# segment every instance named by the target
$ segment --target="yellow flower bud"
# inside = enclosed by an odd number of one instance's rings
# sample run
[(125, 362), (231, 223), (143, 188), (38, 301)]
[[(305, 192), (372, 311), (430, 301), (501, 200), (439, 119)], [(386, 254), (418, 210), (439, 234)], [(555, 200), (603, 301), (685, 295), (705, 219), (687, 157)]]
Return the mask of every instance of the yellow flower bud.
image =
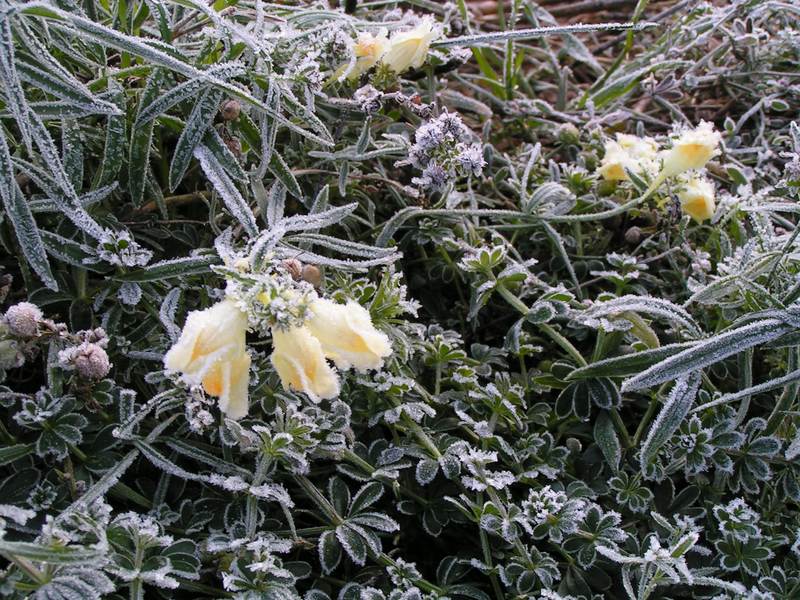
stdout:
[(712, 124), (702, 120), (696, 129), (684, 132), (674, 142), (672, 148), (664, 154), (662, 172), (667, 176), (674, 176), (689, 170), (703, 168), (709, 160), (717, 154), (721, 136), (719, 132), (715, 131)]
[(285, 388), (306, 393), (313, 401), (335, 398), (340, 390), (338, 377), (334, 369), (327, 363), (320, 343), (311, 333), (306, 326), (286, 329), (273, 328), (272, 332), (274, 349), (270, 359)]
[(316, 299), (310, 306), (313, 315), (307, 323), (308, 330), (319, 340), (325, 356), (329, 358), (341, 369), (355, 368), (360, 371), (380, 368), (383, 364), (383, 359), (391, 354), (392, 350), (388, 336), (375, 328), (368, 311), (358, 303), (352, 301), (345, 304), (338, 304), (326, 299)]
[(417, 26), (407, 31), (395, 32), (389, 41), (389, 47), (381, 61), (399, 75), (410, 68), (420, 68), (425, 62), (431, 43), (440, 37), (441, 31), (432, 18), (426, 17), (421, 20)]
[(231, 418), (237, 419), (246, 415), (248, 407), (248, 388), (250, 358), (246, 351), (245, 339), (248, 317), (228, 298), (207, 309), (190, 313), (178, 340), (164, 357), (165, 368), (182, 373), (184, 380), (193, 385), (202, 385), (208, 394), (219, 397), (221, 410)]
[(692, 177), (687, 181), (683, 190), (678, 195), (681, 205), (683, 211), (692, 217), (695, 221), (700, 222), (711, 218), (715, 211), (715, 198), (713, 185), (709, 180), (701, 177)]

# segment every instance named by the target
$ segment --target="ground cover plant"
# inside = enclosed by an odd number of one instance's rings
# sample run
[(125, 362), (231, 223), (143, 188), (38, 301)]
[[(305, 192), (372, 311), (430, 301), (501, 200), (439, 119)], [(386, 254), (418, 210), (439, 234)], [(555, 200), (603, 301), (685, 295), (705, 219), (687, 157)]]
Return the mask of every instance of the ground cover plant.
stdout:
[(800, 279), (797, 216), (800, 211), (800, 7), (776, 0), (621, 2), (299, 2), (163, 0), (0, 0), (0, 440), (0, 594), (13, 599), (222, 598), (305, 600), (800, 598)]

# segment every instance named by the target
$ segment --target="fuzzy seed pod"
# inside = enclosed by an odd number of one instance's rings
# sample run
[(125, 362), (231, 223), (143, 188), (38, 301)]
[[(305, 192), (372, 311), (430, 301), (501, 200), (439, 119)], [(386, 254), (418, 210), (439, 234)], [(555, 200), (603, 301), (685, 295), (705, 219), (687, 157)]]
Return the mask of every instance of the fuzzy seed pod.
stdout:
[(111, 366), (108, 355), (104, 349), (99, 345), (95, 343), (86, 343), (80, 347), (73, 359), (75, 369), (79, 375), (87, 379), (99, 380), (106, 376), (110, 370)]
[(43, 318), (43, 314), (39, 307), (29, 302), (21, 302), (10, 307), (6, 312), (5, 317), (5, 321), (12, 335), (25, 338), (35, 337), (38, 332), (38, 323)]

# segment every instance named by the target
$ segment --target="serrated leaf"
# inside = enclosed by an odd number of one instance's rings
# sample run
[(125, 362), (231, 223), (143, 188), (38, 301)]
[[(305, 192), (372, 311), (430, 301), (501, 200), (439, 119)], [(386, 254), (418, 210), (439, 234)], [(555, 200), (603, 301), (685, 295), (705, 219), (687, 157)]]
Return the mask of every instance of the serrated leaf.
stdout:
[(337, 567), (341, 560), (342, 554), (342, 547), (337, 539), (335, 531), (329, 529), (320, 536), (318, 544), (318, 552), (322, 569), (325, 574), (329, 574)]
[(366, 484), (360, 488), (352, 500), (349, 511), (349, 515), (355, 515), (359, 513), (374, 504), (383, 495), (383, 484), (377, 481), (373, 481)]

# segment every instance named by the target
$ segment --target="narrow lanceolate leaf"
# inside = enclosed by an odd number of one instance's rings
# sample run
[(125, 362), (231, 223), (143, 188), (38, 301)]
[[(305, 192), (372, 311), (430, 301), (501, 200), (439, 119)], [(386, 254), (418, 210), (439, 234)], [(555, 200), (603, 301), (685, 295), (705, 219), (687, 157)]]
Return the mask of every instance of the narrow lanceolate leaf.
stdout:
[[(209, 85), (207, 79), (197, 78), (192, 78), (187, 81), (177, 85), (161, 95), (142, 97), (141, 104), (141, 109), (136, 118), (136, 126), (140, 127), (168, 111), (179, 103), (189, 99), (194, 99), (200, 96), (201, 90)], [(206, 73), (210, 76), (214, 76), (226, 80), (244, 73), (243, 65), (235, 63), (210, 67)]]
[(638, 373), (644, 369), (660, 362), (669, 357), (694, 346), (695, 342), (673, 344), (657, 348), (614, 357), (595, 362), (572, 371), (566, 378), (568, 381), (585, 378), (602, 376), (609, 377), (621, 377)]
[(141, 282), (148, 282), (177, 277), (209, 273), (212, 265), (220, 264), (221, 260), (215, 255), (188, 257), (154, 263), (141, 270), (129, 272), (115, 277), (118, 281)]
[[(116, 116), (109, 116), (106, 125), (106, 139), (100, 173), (97, 178), (95, 187), (101, 187), (109, 184), (116, 180), (124, 161), (126, 140), (126, 121), (124, 113)], [(121, 86), (113, 79), (109, 79), (109, 90), (112, 102), (123, 112), (125, 107), (125, 93)]]
[(217, 131), (213, 128), (209, 128), (206, 133), (203, 139), (203, 144), (214, 156), (230, 177), (239, 182), (244, 183), (248, 181), (247, 175), (241, 165), (239, 160), (224, 141)]
[(701, 379), (700, 372), (693, 372), (684, 377), (678, 378), (658, 416), (653, 423), (647, 437), (642, 445), (641, 454), (641, 463), (643, 467), (653, 459), (659, 450), (679, 427), (689, 412), (697, 394)]
[(220, 96), (219, 92), (212, 90), (205, 90), (198, 99), (188, 118), (184, 128), (179, 138), (174, 151), (169, 171), (169, 185), (170, 191), (174, 191), (178, 186), (183, 178), (196, 148), (205, 135), (207, 130), (216, 111)]
[(234, 183), (225, 171), (214, 154), (213, 155), (205, 145), (200, 145), (195, 148), (194, 154), (200, 163), (202, 169), (214, 188), (218, 192), (229, 211), (241, 224), (249, 235), (253, 237), (257, 236), (258, 230), (253, 212)]
[(800, 380), (800, 369), (796, 369), (785, 375), (757, 385), (724, 395), (712, 401), (699, 406), (693, 409), (692, 412), (697, 412), (723, 404), (734, 402), (746, 397), (762, 393), (791, 384)]
[(617, 472), (621, 458), (621, 447), (612, 421), (607, 412), (603, 411), (598, 415), (593, 432), (595, 441), (612, 470)]
[(622, 386), (623, 392), (648, 388), (669, 381), (673, 380), (721, 361), (748, 348), (770, 341), (796, 329), (792, 324), (776, 319), (763, 319), (750, 324), (707, 339), (654, 365), (624, 382)]
[(104, 554), (101, 550), (77, 547), (67, 547), (45, 546), (33, 543), (0, 540), (0, 554), (9, 555), (25, 558), (32, 561), (58, 565), (80, 565), (90, 563), (101, 559)]
[(585, 311), (586, 316), (597, 318), (616, 315), (625, 312), (632, 312), (661, 318), (680, 325), (696, 336), (700, 334), (700, 328), (688, 312), (683, 308), (667, 300), (653, 297), (627, 295), (605, 302), (598, 302)]
[(13, 35), (11, 25), (11, 19), (4, 15), (0, 22), (0, 81), (7, 106), (15, 120), (22, 136), (25, 145), (29, 152), (32, 150), (31, 135), (27, 121), (28, 106), (16, 66)]
[(58, 290), (58, 286), (51, 270), (39, 231), (29, 206), (15, 179), (11, 158), (4, 134), (0, 130), (0, 194), (6, 214), (13, 227), (21, 249), (28, 263), (47, 287), (53, 290)]
[[(149, 166), (149, 160), (154, 122), (143, 122), (137, 115), (137, 122), (131, 133), (129, 153), (128, 188), (134, 206), (141, 206), (144, 194)], [(163, 83), (167, 80), (166, 70), (160, 69), (154, 69), (147, 82), (140, 98), (138, 115), (141, 115), (142, 108), (153, 102), (157, 98)]]
[(78, 123), (71, 119), (66, 119), (62, 121), (62, 150), (64, 166), (72, 184), (76, 191), (80, 191), (83, 186), (83, 175), (84, 171), (83, 158), (84, 160), (83, 146)]
[(277, 179), (281, 181), (289, 192), (297, 198), (301, 200), (303, 199), (302, 191), (296, 179), (291, 170), (282, 157), (276, 152), (272, 152), (269, 164), (269, 170)]

